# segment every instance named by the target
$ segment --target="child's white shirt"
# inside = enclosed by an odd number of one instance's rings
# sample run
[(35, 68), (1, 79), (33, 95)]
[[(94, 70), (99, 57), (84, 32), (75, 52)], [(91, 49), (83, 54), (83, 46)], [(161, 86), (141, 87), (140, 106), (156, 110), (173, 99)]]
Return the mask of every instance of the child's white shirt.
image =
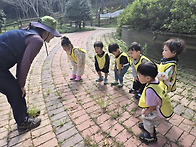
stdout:
[[(165, 72), (158, 72), (157, 78), (164, 81), (165, 84), (169, 86), (168, 87), (172, 87), (173, 83), (172, 84), (171, 78), (174, 73), (175, 67), (174, 66), (170, 66)], [(171, 88), (167, 90), (170, 91), (171, 91), (171, 89)]]

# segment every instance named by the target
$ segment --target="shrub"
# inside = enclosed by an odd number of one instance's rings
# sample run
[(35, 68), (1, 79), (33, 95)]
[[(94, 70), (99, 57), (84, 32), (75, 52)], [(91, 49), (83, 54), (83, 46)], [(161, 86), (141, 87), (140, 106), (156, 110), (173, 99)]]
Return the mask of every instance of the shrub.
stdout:
[(165, 25), (164, 23), (163, 28), (169, 30), (170, 32), (185, 33), (196, 33), (196, 0), (175, 0), (170, 10), (171, 14), (171, 17), (167, 19)]
[[(119, 28), (123, 25), (128, 25), (130, 28), (138, 30), (159, 30), (172, 32), (179, 33), (195, 33), (196, 31), (195, 29), (196, 25), (196, 1), (194, 0), (135, 0), (132, 4), (127, 6), (121, 14), (119, 18), (118, 19), (118, 24)], [(119, 31), (120, 33), (120, 29), (118, 29)]]
[(1, 28), (4, 26), (5, 22), (6, 15), (5, 14), (2, 9), (1, 11), (0, 9), (0, 34), (1, 32)]

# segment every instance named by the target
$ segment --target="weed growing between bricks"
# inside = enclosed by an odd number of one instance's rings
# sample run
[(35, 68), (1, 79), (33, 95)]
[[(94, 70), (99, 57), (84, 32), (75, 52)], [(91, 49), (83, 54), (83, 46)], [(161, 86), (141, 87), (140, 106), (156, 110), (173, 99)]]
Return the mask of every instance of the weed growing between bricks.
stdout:
[[(66, 112), (67, 116), (63, 113), (62, 118), (56, 120), (51, 122), (53, 131), (57, 137), (58, 143), (59, 146), (63, 146), (68, 140), (76, 136), (76, 134), (63, 139), (59, 140), (60, 137), (67, 130), (63, 130), (64, 132), (58, 132), (59, 128), (60, 129), (66, 128), (67, 123), (71, 123), (76, 130), (77, 130), (84, 140), (84, 145), (94, 147), (102, 146), (106, 146), (123, 147), (128, 140), (122, 141), (116, 137), (126, 132), (130, 133), (128, 138), (132, 141), (132, 137), (136, 138), (137, 133), (134, 129), (137, 125), (140, 120), (140, 110), (137, 106), (138, 101), (134, 100), (132, 95), (127, 95), (125, 91), (127, 91), (133, 80), (131, 76), (131, 71), (128, 71), (127, 76), (125, 76), (125, 86), (121, 90), (115, 87), (111, 88), (110, 85), (103, 86), (102, 83), (96, 83), (93, 74), (96, 75), (96, 71), (94, 69), (94, 60), (93, 55), (86, 56), (86, 66), (87, 70), (84, 77), (84, 80), (79, 83), (74, 82), (69, 80), (69, 74), (71, 70), (70, 62), (66, 60), (66, 58), (60, 48), (51, 53), (54, 64), (50, 63), (55, 70), (50, 71), (50, 66), (45, 65), (44, 72), (52, 73), (51, 81), (44, 85), (43, 92), (46, 99), (50, 97), (52, 98), (51, 100), (55, 99), (55, 102), (60, 104), (51, 103), (47, 103), (48, 112), (50, 112), (51, 106), (54, 110), (61, 108)], [(194, 84), (184, 85), (189, 83), (182, 80), (188, 80), (185, 76), (184, 78), (177, 81), (181, 84), (178, 92), (170, 96), (173, 98), (177, 95), (178, 97), (172, 100), (175, 106), (182, 105), (181, 99), (182, 101), (183, 92), (187, 91), (186, 99), (190, 101), (194, 100), (193, 96), (194, 88)], [(109, 43), (113, 42), (117, 42), (124, 51), (128, 50), (126, 46), (122, 41), (118, 40), (114, 33), (107, 33), (97, 38), (92, 37), (95, 40), (100, 40), (104, 42), (104, 49), (106, 50)], [(162, 135), (164, 137), (162, 139), (167, 141), (163, 145), (171, 144), (176, 142), (180, 146), (179, 142), (168, 138), (158, 132), (158, 135)], [(76, 119), (85, 118), (84, 115), (88, 117), (90, 123), (88, 127), (84, 126), (87, 120), (79, 120), (82, 122), (75, 122)], [(122, 128), (116, 134), (112, 134), (112, 130), (116, 124)], [(184, 106), (184, 110), (179, 112), (183, 118), (186, 113), (187, 109), (189, 109), (189, 105)], [(103, 122), (99, 122), (98, 120), (103, 115), (107, 116)], [(110, 128), (105, 128), (104, 123), (106, 124), (110, 121), (112, 122)], [(195, 115), (190, 114), (189, 118), (191, 121), (195, 121)], [(79, 140), (71, 145), (70, 146), (78, 145), (83, 141)], [(54, 113), (50, 113), (49, 118), (52, 119), (57, 115)], [(95, 131), (90, 131), (95, 125), (99, 129)], [(91, 135), (83, 136), (82, 135), (89, 131)], [(144, 144), (137, 142), (135, 145), (139, 146)], [(60, 70), (60, 74), (55, 73), (56, 69)], [(54, 90), (53, 90), (48, 86), (50, 82)], [(113, 79), (112, 75), (112, 71), (110, 71), (110, 78)], [(185, 74), (183, 71), (179, 77)], [(135, 124), (129, 124), (132, 120)], [(96, 138), (96, 135), (100, 137), (100, 140)], [(171, 122), (166, 121), (170, 126)], [(56, 65), (56, 61), (61, 62)], [(115, 63), (111, 61), (111, 66)], [(86, 49), (91, 52), (90, 48)], [(113, 56), (110, 60), (114, 60)], [(75, 36), (76, 39), (80, 36)], [(87, 43), (92, 45), (94, 43)], [(191, 76), (192, 80), (195, 78)], [(166, 134), (170, 131), (168, 130), (165, 134)], [(188, 85), (191, 88), (187, 88)], [(82, 36), (85, 38), (85, 35)], [(177, 100), (179, 97), (179, 101)], [(79, 113), (77, 116), (77, 112)]]

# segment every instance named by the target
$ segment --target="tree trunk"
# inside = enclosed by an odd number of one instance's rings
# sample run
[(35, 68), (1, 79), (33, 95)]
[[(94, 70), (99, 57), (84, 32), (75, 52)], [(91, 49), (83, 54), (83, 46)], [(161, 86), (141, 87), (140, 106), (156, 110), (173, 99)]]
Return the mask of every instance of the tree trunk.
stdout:
[(81, 29), (81, 20), (79, 23), (79, 29)]

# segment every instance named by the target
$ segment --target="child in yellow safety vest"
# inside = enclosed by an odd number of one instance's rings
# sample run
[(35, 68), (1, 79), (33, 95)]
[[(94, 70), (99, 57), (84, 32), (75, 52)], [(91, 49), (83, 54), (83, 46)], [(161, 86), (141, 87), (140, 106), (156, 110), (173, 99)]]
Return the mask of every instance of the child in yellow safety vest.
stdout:
[(141, 48), (139, 43), (135, 42), (133, 42), (130, 46), (128, 50), (129, 54), (131, 58), (132, 64), (132, 72), (134, 80), (133, 83), (133, 88), (129, 90), (129, 93), (136, 94), (136, 98), (139, 99), (142, 93), (145, 86), (145, 84), (141, 84), (138, 79), (137, 70), (138, 66), (142, 63), (147, 61), (151, 61), (148, 58), (141, 54)]
[[(110, 60), (109, 56), (107, 52), (103, 51), (103, 43), (100, 41), (98, 41), (94, 43), (94, 47), (96, 54), (94, 58), (95, 58), (95, 68), (97, 72), (99, 77), (98, 78), (96, 81), (96, 82), (100, 82), (104, 80), (104, 85), (108, 84), (108, 77), (107, 79), (109, 71)], [(105, 76), (104, 79), (102, 75), (101, 72), (105, 73)]]
[(178, 39), (170, 39), (165, 42), (164, 41), (163, 47), (164, 45), (162, 55), (163, 55), (163, 59), (162, 57), (161, 61), (160, 65), (158, 65), (158, 74), (157, 76), (160, 81), (162, 81), (167, 88), (167, 92), (172, 92), (176, 90), (176, 81), (177, 69), (177, 65), (176, 65), (179, 59), (178, 60), (178, 55), (184, 51), (185, 51), (185, 45), (184, 41), (177, 38)]
[(72, 72), (72, 76), (71, 74), (70, 80), (80, 81), (81, 80), (81, 76), (83, 75), (85, 67), (85, 55), (86, 51), (80, 48), (76, 47), (74, 47), (68, 37), (64, 36), (63, 38), (62, 36), (61, 45), (62, 47), (66, 52), (69, 59), (70, 60), (73, 67)]
[(153, 63), (148, 61), (140, 64), (137, 70), (138, 74), (139, 81), (143, 84), (147, 84), (146, 85), (139, 101), (139, 107), (143, 108), (141, 114), (142, 119), (143, 123), (139, 123), (139, 128), (144, 131), (144, 132), (139, 135), (139, 139), (143, 142), (145, 143), (156, 142), (157, 140), (155, 126), (156, 125), (163, 121), (167, 118), (171, 117), (173, 113), (173, 109), (169, 96), (168, 96), (166, 87), (156, 77), (158, 73), (157, 65)]
[[(112, 87), (114, 85), (118, 85), (119, 88), (123, 87), (123, 78), (128, 69), (130, 65), (130, 61), (128, 55), (125, 53), (121, 51), (120, 50), (118, 44), (114, 43), (110, 44), (109, 43), (108, 49), (109, 53), (112, 53), (115, 57), (116, 58), (115, 61), (114, 71), (115, 75), (115, 81), (111, 83)], [(119, 84), (118, 82), (119, 79)]]

